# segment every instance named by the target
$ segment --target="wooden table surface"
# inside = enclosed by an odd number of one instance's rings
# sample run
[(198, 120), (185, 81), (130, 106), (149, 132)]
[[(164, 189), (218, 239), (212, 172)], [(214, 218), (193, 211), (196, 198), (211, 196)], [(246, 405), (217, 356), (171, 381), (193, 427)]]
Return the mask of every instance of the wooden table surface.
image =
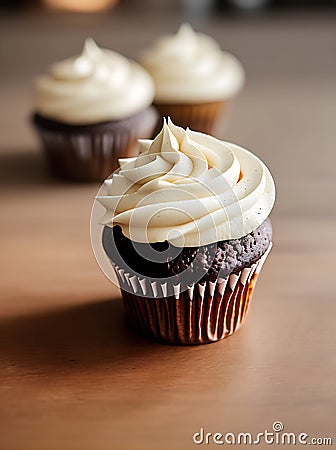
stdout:
[(135, 335), (126, 325), (119, 292), (100, 272), (90, 247), (89, 228), (90, 209), (99, 185), (64, 184), (51, 179), (46, 173), (35, 136), (29, 126), (28, 117), (32, 107), (31, 86), (33, 77), (53, 61), (78, 51), (84, 36), (92, 35), (102, 44), (132, 55), (162, 32), (175, 30), (181, 19), (171, 12), (157, 17), (152, 9), (141, 15), (122, 9), (106, 16), (75, 17), (32, 14), (1, 17), (1, 107), (0, 177), (1, 181), (0, 342), (0, 448), (4, 450), (102, 449), (192, 449), (192, 435), (202, 427), (208, 432), (259, 432), (272, 429), (273, 421), (281, 421), (288, 432), (305, 432), (312, 436), (335, 436), (336, 411), (335, 294), (335, 175), (336, 107), (335, 14), (296, 14), (244, 19), (220, 17), (195, 21), (196, 28), (213, 33), (223, 46), (240, 56), (247, 70), (247, 85), (230, 112), (226, 127), (220, 127), (219, 135), (250, 148), (268, 164), (276, 181), (278, 198), (272, 217), (274, 228), (274, 247), (260, 278), (246, 324), (236, 335), (220, 343), (195, 347), (162, 346)]

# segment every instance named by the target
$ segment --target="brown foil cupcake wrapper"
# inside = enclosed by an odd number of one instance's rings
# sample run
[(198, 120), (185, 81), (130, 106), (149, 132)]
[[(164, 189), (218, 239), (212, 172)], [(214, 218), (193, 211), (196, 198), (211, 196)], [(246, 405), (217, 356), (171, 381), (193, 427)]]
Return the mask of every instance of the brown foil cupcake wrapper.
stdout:
[(226, 279), (219, 279), (215, 282), (196, 283), (188, 286), (185, 291), (179, 283), (168, 288), (167, 283), (150, 282), (146, 277), (130, 276), (117, 266), (114, 267), (118, 278), (126, 311), (133, 325), (144, 334), (163, 343), (193, 345), (215, 342), (233, 334), (242, 324), (246, 316), (259, 273), (271, 249), (272, 243), (265, 254), (254, 264), (244, 269), (237, 274), (232, 274)]
[(50, 170), (55, 175), (64, 179), (76, 181), (104, 181), (118, 166), (118, 159), (122, 157), (130, 157), (138, 155), (137, 138), (150, 138), (157, 121), (157, 111), (152, 107), (143, 112), (143, 122), (135, 119), (127, 119), (127, 127), (121, 124), (116, 126), (113, 122), (104, 125), (77, 127), (64, 127), (64, 130), (51, 126), (45, 126), (39, 123), (38, 119), (34, 121), (44, 148)]
[(51, 171), (57, 176), (65, 179), (77, 181), (101, 181), (108, 177), (117, 167), (119, 158), (123, 156), (134, 156), (132, 149), (132, 143), (135, 148), (135, 138), (131, 132), (123, 132), (116, 135), (112, 135), (108, 132), (93, 135), (89, 134), (63, 134), (59, 132), (44, 130), (40, 130), (40, 135), (47, 157), (47, 161)]
[[(217, 119), (220, 113), (224, 110), (227, 105), (228, 101), (222, 101), (220, 102), (214, 102), (199, 104), (189, 104), (191, 105), (183, 104), (155, 104), (155, 105), (159, 112), (161, 117), (170, 117), (175, 124), (184, 128), (188, 127), (193, 130), (202, 132), (208, 134), (213, 134)], [(159, 121), (158, 127), (161, 127), (163, 121)], [(158, 128), (156, 131), (160, 131)]]

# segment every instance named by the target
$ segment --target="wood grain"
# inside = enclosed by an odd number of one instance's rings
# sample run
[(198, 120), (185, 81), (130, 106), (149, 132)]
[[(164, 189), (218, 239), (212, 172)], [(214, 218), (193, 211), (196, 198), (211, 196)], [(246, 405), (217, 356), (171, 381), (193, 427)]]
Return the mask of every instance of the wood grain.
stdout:
[(331, 16), (285, 16), (246, 20), (209, 19), (199, 23), (199, 28), (212, 33), (224, 46), (238, 54), (247, 68), (248, 84), (230, 114), (226, 128), (219, 127), (218, 135), (250, 147), (265, 160), (275, 176), (278, 194), (277, 206), (272, 216), (274, 228), (274, 247), (260, 277), (246, 323), (237, 334), (219, 343), (195, 347), (176, 347), (159, 345), (134, 334), (125, 321), (119, 292), (100, 272), (90, 247), (89, 230), (90, 209), (99, 185), (64, 184), (51, 179), (46, 173), (35, 139), (27, 121), (31, 108), (31, 79), (52, 61), (77, 51), (83, 37), (90, 33), (101, 43), (133, 55), (160, 33), (176, 29), (180, 20), (173, 11), (156, 21), (150, 11), (139, 24), (134, 14), (121, 9), (110, 16), (77, 18), (32, 15), (0, 18), (3, 34), (1, 96), (6, 107), (1, 110), (0, 177), (1, 192), (0, 331), (0, 448), (5, 450), (108, 449), (193, 449), (192, 435), (202, 427), (211, 432), (257, 432), (270, 429), (275, 420), (282, 420), (286, 431), (304, 432), (317, 436), (334, 436), (336, 407), (335, 302), (335, 150), (335, 96), (334, 23)]

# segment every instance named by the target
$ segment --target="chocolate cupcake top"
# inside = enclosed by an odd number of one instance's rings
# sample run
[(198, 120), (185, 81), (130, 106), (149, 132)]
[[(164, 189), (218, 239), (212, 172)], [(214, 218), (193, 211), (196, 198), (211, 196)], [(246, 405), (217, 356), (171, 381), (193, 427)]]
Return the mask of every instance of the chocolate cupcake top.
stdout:
[(151, 74), (154, 80), (156, 89), (155, 100), (159, 103), (200, 103), (224, 100), (233, 96), (241, 89), (244, 81), (244, 72), (241, 64), (233, 55), (223, 51), (214, 39), (202, 33), (195, 33), (189, 24), (183, 24), (176, 35), (162, 37), (152, 47), (141, 54), (139, 59), (142, 64)]
[(124, 235), (135, 242), (152, 243), (167, 241), (177, 247), (197, 247), (220, 241), (239, 238), (257, 229), (269, 215), (275, 200), (275, 187), (271, 174), (263, 162), (248, 150), (233, 144), (219, 140), (207, 135), (176, 126), (168, 119), (157, 137), (153, 140), (141, 140), (141, 152), (138, 157), (119, 160), (120, 170), (105, 181), (102, 189), (97, 198), (106, 209), (106, 213), (100, 223), (112, 227), (119, 224)]
[(154, 84), (146, 70), (136, 63), (113, 51), (99, 48), (92, 39), (86, 39), (81, 55), (62, 61), (52, 65), (48, 74), (38, 78), (36, 82), (36, 112), (44, 117), (73, 125), (93, 124), (115, 120), (120, 120), (131, 116), (146, 108), (152, 103), (154, 96)]

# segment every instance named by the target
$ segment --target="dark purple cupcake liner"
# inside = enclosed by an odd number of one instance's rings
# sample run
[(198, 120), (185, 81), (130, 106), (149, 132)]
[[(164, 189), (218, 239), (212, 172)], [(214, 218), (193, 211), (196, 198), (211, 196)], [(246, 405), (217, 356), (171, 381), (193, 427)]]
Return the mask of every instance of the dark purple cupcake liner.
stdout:
[(232, 274), (226, 279), (219, 279), (215, 282), (195, 283), (184, 288), (179, 283), (170, 287), (165, 283), (152, 282), (148, 279), (135, 275), (131, 276), (122, 269), (114, 265), (119, 282), (126, 311), (132, 324), (144, 334), (163, 343), (188, 345), (204, 344), (218, 341), (234, 333), (242, 324), (246, 316), (259, 273), (271, 249), (271, 243), (265, 254), (254, 264), (241, 270), (238, 274)]
[(151, 107), (133, 117), (120, 121), (94, 125), (76, 126), (61, 124), (35, 115), (33, 120), (40, 137), (47, 159), (50, 170), (55, 175), (64, 179), (76, 181), (102, 181), (118, 168), (118, 158), (137, 156), (137, 138), (150, 138), (157, 122), (157, 112)]

